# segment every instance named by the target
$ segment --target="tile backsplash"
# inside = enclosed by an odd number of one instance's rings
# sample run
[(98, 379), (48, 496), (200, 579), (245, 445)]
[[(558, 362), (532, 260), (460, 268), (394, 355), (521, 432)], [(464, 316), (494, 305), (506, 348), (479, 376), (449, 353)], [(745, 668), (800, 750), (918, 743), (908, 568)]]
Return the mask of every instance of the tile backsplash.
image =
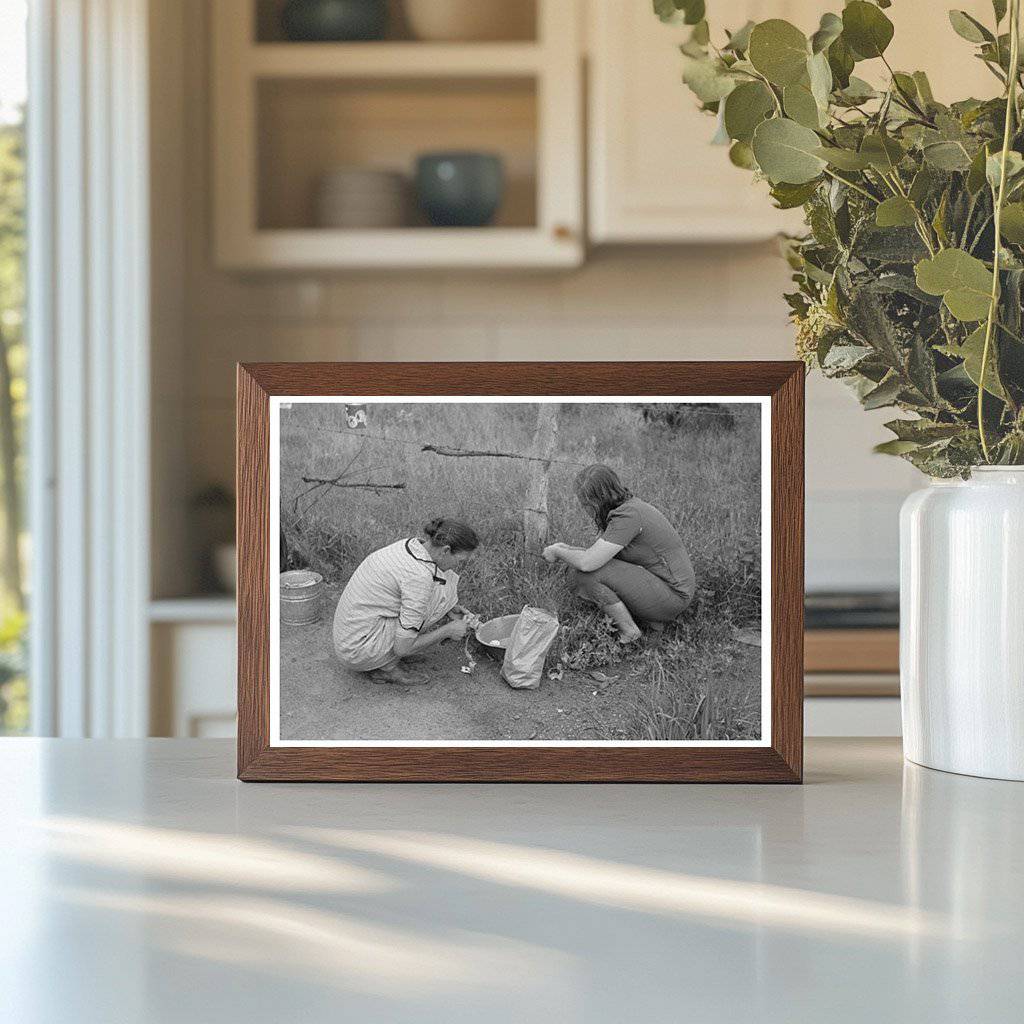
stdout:
[[(780, 296), (786, 285), (786, 266), (767, 245), (755, 248), (649, 249), (598, 254), (581, 270), (552, 274), (476, 273), (380, 273), (302, 278), (235, 277), (207, 268), (190, 274), (186, 309), (185, 354), (191, 380), (186, 392), (186, 458), (189, 491), (211, 482), (230, 483), (233, 473), (234, 363), (239, 360), (288, 359), (440, 360), (481, 359), (717, 359), (792, 358), (792, 332)], [(914, 472), (897, 461), (871, 454), (871, 446), (883, 438), (885, 413), (866, 415), (839, 383), (808, 379), (807, 450), (807, 580), (814, 589), (895, 587), (897, 576), (897, 513), (900, 502), (914, 483)]]

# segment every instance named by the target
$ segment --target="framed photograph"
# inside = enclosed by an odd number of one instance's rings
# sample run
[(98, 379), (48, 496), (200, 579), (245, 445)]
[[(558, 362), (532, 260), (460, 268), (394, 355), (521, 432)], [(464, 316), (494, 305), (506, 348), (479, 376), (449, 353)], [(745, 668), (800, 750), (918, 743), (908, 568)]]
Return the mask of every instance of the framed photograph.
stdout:
[(238, 775), (242, 780), (800, 782), (802, 771), (803, 529), (803, 365), (798, 362), (482, 363), (248, 363), (238, 366)]

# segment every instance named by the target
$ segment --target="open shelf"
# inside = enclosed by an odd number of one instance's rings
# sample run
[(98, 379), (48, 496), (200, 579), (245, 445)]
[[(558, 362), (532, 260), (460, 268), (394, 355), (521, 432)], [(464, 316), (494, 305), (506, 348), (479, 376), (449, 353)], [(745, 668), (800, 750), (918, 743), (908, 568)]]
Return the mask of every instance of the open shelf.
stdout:
[[(490, 33), (507, 41), (534, 42), (538, 35), (537, 0), (506, 0), (502, 14), (505, 20), (498, 25), (490, 18), (488, 26)], [(282, 25), (282, 12), (286, 0), (250, 0), (252, 4), (251, 39), (260, 46), (286, 41)], [(420, 42), (415, 33), (415, 18), (410, 18), (406, 8), (406, 0), (388, 0), (388, 16), (384, 41)], [(459, 45), (486, 47), (486, 43), (469, 42)], [(298, 43), (299, 46), (314, 46), (314, 43)], [(361, 42), (352, 45), (363, 46), (374, 44)], [(438, 0), (419, 0), (421, 4)]]
[[(575, 0), (538, 0), (532, 5), (530, 38), (498, 42), (414, 42), (398, 20), (391, 38), (378, 42), (314, 43), (281, 41), (278, 0), (219, 0), (213, 8), (214, 241), (217, 264), (230, 269), (381, 267), (566, 267), (583, 261), (581, 60)], [(376, 223), (404, 223), (400, 228), (340, 228), (319, 223), (315, 198), (325, 175), (353, 167), (402, 173), (411, 195), (417, 156), (453, 150), (499, 154), (506, 180), (501, 204), (490, 225), (472, 228), (434, 228), (411, 201), (407, 217), (381, 216)], [(349, 221), (375, 223), (367, 215)]]
[[(416, 80), (406, 79), (274, 79), (258, 83), (257, 113), (258, 149), (258, 230), (332, 230), (316, 223), (314, 198), (322, 177), (336, 168), (360, 166), (399, 172), (405, 179), (408, 194), (405, 229), (430, 230), (412, 195), (416, 157), (428, 151), (477, 150), (499, 154), (505, 173), (504, 195), (491, 227), (466, 229), (464, 235), (506, 228), (536, 228), (537, 219), (536, 97), (533, 79)], [(380, 231), (359, 231), (358, 245), (373, 245)], [(451, 228), (441, 232), (451, 242), (455, 237)]]
[(205, 595), (199, 596), (151, 600), (149, 607), (149, 620), (154, 623), (182, 624), (187, 623), (234, 623), (237, 618), (236, 602), (234, 597), (226, 595)]
[(540, 70), (544, 53), (536, 44), (523, 42), (474, 44), (406, 42), (340, 43), (283, 43), (250, 46), (244, 58), (253, 76), (260, 78), (289, 77), (435, 77), (532, 75)]

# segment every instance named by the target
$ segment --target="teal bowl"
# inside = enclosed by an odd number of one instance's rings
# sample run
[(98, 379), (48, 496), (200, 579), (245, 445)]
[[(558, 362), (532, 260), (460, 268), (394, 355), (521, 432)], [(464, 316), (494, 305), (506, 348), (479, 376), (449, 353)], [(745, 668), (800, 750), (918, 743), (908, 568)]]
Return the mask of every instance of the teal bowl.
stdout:
[(382, 39), (387, 27), (387, 0), (288, 0), (281, 12), (281, 25), (286, 38), (293, 41), (310, 42), (367, 41)]
[(480, 227), (491, 223), (500, 205), (504, 192), (504, 168), (502, 158), (495, 154), (476, 152), (440, 152), (424, 154), (417, 159), (415, 180), (418, 202), (432, 225), (442, 227)]

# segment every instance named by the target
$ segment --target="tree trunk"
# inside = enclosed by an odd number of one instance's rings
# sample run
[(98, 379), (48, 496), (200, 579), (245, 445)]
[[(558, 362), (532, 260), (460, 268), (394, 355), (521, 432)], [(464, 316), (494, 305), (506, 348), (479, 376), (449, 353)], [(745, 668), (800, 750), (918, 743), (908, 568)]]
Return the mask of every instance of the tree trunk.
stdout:
[(3, 558), (4, 586), (19, 609), (24, 609), (19, 543), (21, 524), (21, 498), (17, 470), (17, 445), (11, 388), (12, 378), (6, 340), (0, 332), (0, 483), (3, 518), (4, 545)]
[(539, 555), (548, 542), (548, 490), (550, 462), (555, 450), (557, 434), (557, 422), (559, 407), (557, 403), (540, 403), (535, 432), (530, 454), (541, 461), (529, 462), (530, 474), (524, 511), (524, 539), (526, 553)]

